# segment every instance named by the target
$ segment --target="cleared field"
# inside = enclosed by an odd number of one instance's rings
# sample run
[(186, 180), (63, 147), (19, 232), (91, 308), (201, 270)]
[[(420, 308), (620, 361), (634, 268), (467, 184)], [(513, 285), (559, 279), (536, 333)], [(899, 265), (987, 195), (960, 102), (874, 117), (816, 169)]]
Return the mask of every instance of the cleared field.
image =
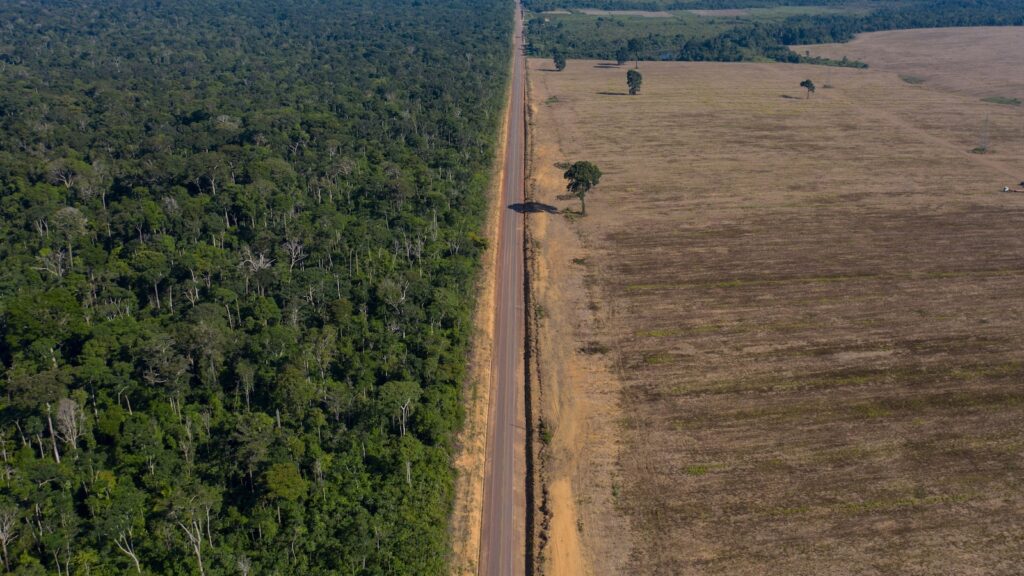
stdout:
[[(625, 69), (573, 60), (562, 73), (546, 72), (547, 59), (531, 62), (533, 206), (530, 225), (537, 250), (536, 294), (540, 329), (541, 416), (550, 432), (551, 522), (547, 558), (549, 574), (1014, 574), (1024, 565), (1024, 198), (998, 190), (1024, 180), (1024, 115), (1019, 107), (988, 104), (971, 95), (923, 89), (882, 70), (837, 69), (773, 64), (642, 63), (643, 93), (626, 97)], [(559, 212), (579, 207), (566, 199), (558, 163), (584, 159), (597, 163), (606, 175), (588, 201), (586, 219)], [(989, 154), (973, 154), (987, 117)], [(808, 101), (797, 84), (809, 76), (820, 88)]]
[(622, 10), (616, 10), (612, 11), (608, 10), (585, 8), (578, 9), (578, 11), (584, 14), (595, 16), (633, 16), (651, 18), (668, 18), (672, 17), (672, 13), (665, 11)]
[(949, 28), (891, 31), (862, 34), (847, 44), (830, 44), (792, 47), (798, 51), (809, 50), (811, 54), (838, 59), (844, 56), (865, 62), (875, 69), (897, 73), (912, 83), (978, 97), (1015, 98), (1024, 100), (1024, 27), (978, 27), (974, 28)]

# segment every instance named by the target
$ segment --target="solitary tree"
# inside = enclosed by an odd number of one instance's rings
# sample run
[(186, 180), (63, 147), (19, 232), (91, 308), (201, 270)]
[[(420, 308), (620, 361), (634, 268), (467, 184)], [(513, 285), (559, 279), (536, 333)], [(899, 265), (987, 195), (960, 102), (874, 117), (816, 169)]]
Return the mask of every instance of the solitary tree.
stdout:
[(627, 70), (627, 83), (630, 95), (635, 95), (639, 93), (642, 83), (642, 74), (637, 70)]
[(635, 67), (638, 68), (638, 64), (639, 54), (643, 49), (644, 45), (643, 40), (639, 38), (632, 38), (628, 40), (628, 44), (627, 48), (629, 53), (633, 54), (635, 61)]
[(581, 203), (581, 214), (585, 216), (585, 199), (586, 195), (592, 188), (597, 186), (601, 178), (602, 174), (598, 167), (589, 161), (577, 161), (570, 166), (568, 170), (564, 173), (564, 178), (568, 181), (567, 190), (570, 194), (579, 198)]
[(553, 59), (555, 67), (557, 71), (561, 71), (565, 69), (566, 65), (566, 59), (564, 55), (557, 51), (555, 51), (553, 55)]
[(800, 86), (806, 90), (806, 98), (810, 98), (811, 94), (815, 92), (815, 86), (812, 80), (808, 79), (801, 82)]
[(625, 46), (620, 46), (616, 53), (616, 61), (617, 65), (621, 65), (627, 62), (629, 58), (629, 49)]

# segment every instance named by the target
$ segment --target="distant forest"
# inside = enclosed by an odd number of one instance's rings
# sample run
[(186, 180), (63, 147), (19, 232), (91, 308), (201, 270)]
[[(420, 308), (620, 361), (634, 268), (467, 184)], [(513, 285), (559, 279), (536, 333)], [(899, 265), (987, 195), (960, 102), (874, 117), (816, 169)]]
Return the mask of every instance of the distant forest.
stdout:
[(453, 490), (452, 441), (462, 416), (460, 402), (478, 257), (486, 244), (478, 235), (507, 76), (513, 4), (503, 0), (27, 0), (0, 3), (0, 455), (0, 552), (5, 571), (20, 575), (441, 574), (446, 570), (447, 526)]
[[(886, 30), (939, 27), (1024, 25), (1024, 0), (920, 0), (915, 2), (883, 4), (866, 13), (806, 15), (791, 16), (780, 21), (738, 20), (726, 30), (708, 37), (680, 34), (648, 34), (626, 39), (610, 39), (602, 44), (594, 40), (601, 34), (581, 27), (569, 27), (556, 20), (549, 22), (542, 18), (531, 19), (528, 28), (531, 47), (535, 55), (556, 51), (569, 57), (611, 59), (631, 44), (639, 50), (629, 50), (630, 57), (652, 60), (718, 61), (770, 60), (785, 62), (803, 62), (849, 66), (864, 66), (859, 62), (831, 61), (801, 55), (789, 49), (788, 45), (845, 42), (858, 33)], [(772, 0), (698, 0), (694, 2), (611, 0), (528, 0), (527, 5), (535, 12), (556, 9), (590, 7), (614, 10), (666, 10), (768, 7), (809, 4), (834, 6), (855, 5), (848, 2), (830, 0), (809, 2)]]

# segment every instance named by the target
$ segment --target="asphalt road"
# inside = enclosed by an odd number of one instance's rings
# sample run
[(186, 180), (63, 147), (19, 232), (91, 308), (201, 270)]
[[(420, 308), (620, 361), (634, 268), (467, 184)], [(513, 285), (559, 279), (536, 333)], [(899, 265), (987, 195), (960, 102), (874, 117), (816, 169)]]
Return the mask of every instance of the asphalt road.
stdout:
[(524, 291), (523, 214), (509, 207), (523, 202), (525, 165), (525, 85), (525, 60), (523, 52), (521, 8), (517, 1), (513, 53), (513, 69), (503, 176), (498, 252), (491, 401), (488, 428), (479, 573), (486, 576), (517, 576), (525, 574), (525, 507), (521, 501), (525, 485), (524, 464), (521, 458), (524, 435), (520, 401), (524, 380), (523, 368), (524, 346)]

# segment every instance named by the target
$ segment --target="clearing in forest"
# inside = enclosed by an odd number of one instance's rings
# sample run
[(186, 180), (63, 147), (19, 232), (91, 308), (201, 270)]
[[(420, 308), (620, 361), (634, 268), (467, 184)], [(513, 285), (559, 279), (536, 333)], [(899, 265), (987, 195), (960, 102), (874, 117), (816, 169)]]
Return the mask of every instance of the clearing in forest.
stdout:
[[(1024, 116), (1020, 108), (909, 84), (892, 72), (775, 64), (641, 63), (642, 94), (626, 96), (626, 69), (592, 61), (570, 61), (564, 72), (547, 72), (548, 60), (531, 62), (531, 245), (536, 249), (534, 311), (539, 321), (539, 416), (544, 422), (552, 516), (544, 558), (550, 573), (637, 574), (1011, 574), (1024, 563), (1024, 348), (1024, 196), (1000, 193), (1002, 186), (1024, 180)], [(579, 203), (563, 198), (562, 162), (595, 161), (605, 175), (588, 199), (585, 219), (574, 215)], [(809, 100), (798, 84), (809, 77), (819, 87)], [(971, 153), (984, 142), (988, 153)]]
[(898, 73), (906, 82), (983, 98), (1000, 98), (1024, 100), (1024, 27), (976, 27), (972, 28), (945, 28), (889, 31), (861, 34), (849, 43), (793, 47), (797, 52), (809, 51), (813, 55), (836, 59), (845, 57), (866, 62), (873, 69)]

